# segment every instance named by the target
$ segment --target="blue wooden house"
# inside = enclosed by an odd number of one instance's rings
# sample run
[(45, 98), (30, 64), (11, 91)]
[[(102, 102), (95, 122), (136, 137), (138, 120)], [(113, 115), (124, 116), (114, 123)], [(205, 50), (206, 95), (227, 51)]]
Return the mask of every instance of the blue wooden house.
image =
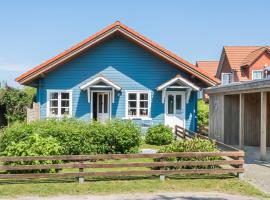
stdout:
[(142, 123), (146, 122), (150, 124), (164, 123), (174, 128), (176, 124), (191, 130), (196, 130), (197, 100), (197, 95), (201, 88), (215, 85), (219, 81), (197, 67), (158, 45), (125, 25), (117, 21), (96, 34), (25, 73), (16, 79), (20, 84), (35, 87), (37, 88), (37, 98), (39, 119), (68, 116), (88, 121), (91, 120), (105, 121), (112, 118), (125, 119), (131, 119)]

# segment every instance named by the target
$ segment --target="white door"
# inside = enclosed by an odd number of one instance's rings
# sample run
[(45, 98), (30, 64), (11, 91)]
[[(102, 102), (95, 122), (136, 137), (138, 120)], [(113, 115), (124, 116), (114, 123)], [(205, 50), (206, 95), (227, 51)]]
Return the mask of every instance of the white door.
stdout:
[(175, 126), (176, 125), (185, 128), (185, 93), (183, 92), (172, 92), (166, 91), (165, 102), (165, 125), (167, 125), (173, 128), (174, 130)]
[(101, 122), (104, 122), (108, 120), (109, 118), (109, 112), (110, 106), (109, 106), (110, 104), (109, 99), (110, 101), (109, 97), (109, 93), (105, 93), (106, 92), (102, 93), (97, 93), (97, 120)]

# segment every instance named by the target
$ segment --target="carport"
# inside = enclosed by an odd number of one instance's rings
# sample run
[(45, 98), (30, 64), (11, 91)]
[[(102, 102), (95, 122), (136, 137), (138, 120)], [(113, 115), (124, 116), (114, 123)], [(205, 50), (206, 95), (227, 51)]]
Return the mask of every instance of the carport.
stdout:
[(259, 80), (236, 83), (208, 88), (203, 91), (209, 95), (209, 137), (230, 145), (238, 145), (242, 149), (246, 146), (260, 146), (260, 156), (261, 160), (266, 160), (267, 156), (267, 146), (270, 147), (270, 112), (267, 111), (270, 109), (270, 79), (262, 79), (264, 80)]

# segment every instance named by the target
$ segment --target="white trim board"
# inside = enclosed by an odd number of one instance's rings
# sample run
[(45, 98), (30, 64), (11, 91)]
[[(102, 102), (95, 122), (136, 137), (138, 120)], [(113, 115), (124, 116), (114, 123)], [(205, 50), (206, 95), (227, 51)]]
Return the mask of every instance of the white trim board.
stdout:
[(201, 89), (195, 85), (191, 82), (184, 78), (180, 76), (178, 76), (164, 83), (156, 88), (157, 91), (161, 91), (161, 90), (165, 89), (171, 85), (177, 82), (179, 82), (183, 83), (188, 86), (192, 88), (194, 90), (198, 91)]
[(100, 82), (104, 82), (106, 84), (110, 86), (116, 90), (118, 91), (121, 90), (121, 87), (117, 85), (111, 81), (106, 78), (102, 76), (99, 76), (91, 80), (85, 84), (81, 86), (80, 87), (81, 90), (85, 90), (89, 87), (93, 86), (98, 83)]

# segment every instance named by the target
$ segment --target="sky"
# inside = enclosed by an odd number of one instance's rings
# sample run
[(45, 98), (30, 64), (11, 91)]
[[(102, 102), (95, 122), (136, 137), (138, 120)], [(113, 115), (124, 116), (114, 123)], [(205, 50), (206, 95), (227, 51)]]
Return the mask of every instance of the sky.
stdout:
[(17, 76), (95, 33), (118, 20), (190, 62), (194, 63), (198, 60), (219, 60), (223, 45), (270, 45), (269, 11), (270, 5), (270, 0), (109, 0), (48, 0), (44, 1), (30, 0), (0, 0), (0, 80), (6, 80), (10, 86), (19, 86), (14, 80)]

